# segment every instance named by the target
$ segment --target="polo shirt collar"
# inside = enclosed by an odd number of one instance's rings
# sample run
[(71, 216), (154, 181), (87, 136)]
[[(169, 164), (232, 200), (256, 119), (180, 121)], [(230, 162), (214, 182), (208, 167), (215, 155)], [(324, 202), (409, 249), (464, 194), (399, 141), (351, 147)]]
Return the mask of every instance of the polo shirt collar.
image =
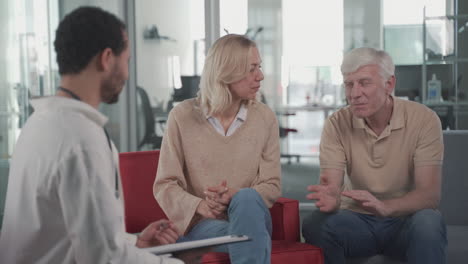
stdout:
[(353, 115), (352, 116), (352, 122), (353, 128), (361, 129), (365, 129), (366, 125), (365, 126), (365, 122), (363, 118), (358, 118)]
[[(403, 103), (400, 101), (404, 99), (395, 98), (393, 95), (390, 95), (393, 101), (393, 112), (389, 123), (390, 129), (390, 130), (394, 130), (402, 128), (405, 126), (404, 119), (404, 112), (401, 104)], [(365, 120), (362, 118), (358, 118), (353, 115), (352, 118), (352, 123), (354, 128), (358, 128), (365, 129), (366, 127)]]
[(404, 99), (395, 98), (392, 94), (393, 104), (393, 111), (392, 116), (390, 120), (390, 126), (391, 130), (394, 130), (402, 128), (405, 126), (404, 118), (404, 110), (402, 104), (402, 100)]

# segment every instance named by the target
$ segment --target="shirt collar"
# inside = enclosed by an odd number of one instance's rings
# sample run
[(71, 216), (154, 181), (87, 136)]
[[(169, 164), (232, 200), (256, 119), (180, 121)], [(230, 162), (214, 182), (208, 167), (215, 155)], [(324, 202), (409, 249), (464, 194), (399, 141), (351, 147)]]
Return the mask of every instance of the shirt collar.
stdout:
[(404, 110), (402, 104), (403, 99), (392, 97), (394, 103), (393, 106), (393, 113), (390, 122), (390, 128), (393, 130), (400, 129), (398, 128), (403, 128), (405, 125), (404, 118), (405, 120), (404, 114)]
[[(391, 118), (389, 122), (390, 130), (394, 130), (405, 127), (404, 120), (404, 112), (401, 104), (403, 103), (400, 101), (404, 99), (395, 98), (393, 95), (390, 95), (393, 101), (393, 110)], [(358, 118), (353, 115), (352, 118), (352, 123), (354, 128), (360, 128), (364, 129), (366, 127), (365, 120), (362, 118)]]
[(102, 127), (108, 122), (108, 118), (90, 105), (81, 101), (69, 98), (58, 96), (50, 96), (48, 97), (43, 97), (36, 99), (31, 99), (31, 104), (35, 111), (39, 112), (46, 111), (69, 111), (78, 112), (82, 114), (97, 124)]
[[(247, 109), (246, 105), (242, 103), (238, 112), (235, 119), (237, 120), (244, 121), (245, 121), (247, 114)], [(203, 107), (203, 112), (205, 116), (206, 119), (214, 118), (214, 117), (208, 114), (208, 110), (204, 108)]]

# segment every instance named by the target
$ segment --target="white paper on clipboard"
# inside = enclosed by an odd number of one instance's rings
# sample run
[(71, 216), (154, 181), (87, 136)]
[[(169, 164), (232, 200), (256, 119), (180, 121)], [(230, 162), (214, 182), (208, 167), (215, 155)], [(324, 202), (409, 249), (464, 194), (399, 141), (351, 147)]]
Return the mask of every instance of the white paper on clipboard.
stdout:
[(170, 244), (153, 247), (147, 248), (142, 249), (157, 255), (169, 254), (175, 252), (193, 249), (204, 247), (208, 247), (215, 246), (232, 243), (236, 243), (250, 240), (249, 236), (241, 235), (228, 235), (224, 236), (206, 239)]

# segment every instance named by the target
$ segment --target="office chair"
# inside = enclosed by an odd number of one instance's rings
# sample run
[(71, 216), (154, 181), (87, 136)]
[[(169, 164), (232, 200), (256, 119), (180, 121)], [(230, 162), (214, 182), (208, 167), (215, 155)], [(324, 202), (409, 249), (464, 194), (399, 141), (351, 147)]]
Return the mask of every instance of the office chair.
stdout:
[[(297, 129), (293, 128), (285, 127), (281, 125), (280, 120), (278, 120), (279, 124), (279, 135), (280, 139), (283, 139), (287, 137), (289, 133), (297, 133), (298, 131)], [(282, 158), (286, 158), (288, 164), (291, 164), (291, 159), (295, 158), (298, 163), (300, 162), (300, 156), (299, 154), (281, 153), (280, 152), (280, 157)], [(265, 95), (261, 92), (260, 93), (260, 101), (266, 105), (268, 105), (266, 99)], [(294, 113), (282, 113), (276, 112), (277, 116), (281, 115), (286, 116), (291, 116), (296, 114)]]
[[(144, 145), (149, 144), (152, 149), (159, 149), (162, 143), (162, 136), (158, 136), (155, 131), (155, 126), (156, 124), (154, 114), (150, 102), (147, 92), (141, 87), (136, 86), (137, 96), (140, 100), (140, 105), (143, 116), (144, 125), (143, 130), (144, 131), (143, 138), (139, 141), (138, 145), (138, 149), (141, 149)], [(158, 121), (162, 126), (165, 122), (165, 120), (161, 120), (163, 121)]]
[[(289, 133), (297, 133), (298, 131), (297, 129), (284, 127), (280, 126), (279, 129), (280, 129), (279, 136), (280, 134), (280, 139), (286, 138), (287, 137)], [(295, 158), (297, 163), (301, 162), (300, 161), (300, 155), (298, 154), (285, 153), (281, 153), (280, 156), (282, 158), (286, 158), (288, 164), (291, 164), (291, 159)]]

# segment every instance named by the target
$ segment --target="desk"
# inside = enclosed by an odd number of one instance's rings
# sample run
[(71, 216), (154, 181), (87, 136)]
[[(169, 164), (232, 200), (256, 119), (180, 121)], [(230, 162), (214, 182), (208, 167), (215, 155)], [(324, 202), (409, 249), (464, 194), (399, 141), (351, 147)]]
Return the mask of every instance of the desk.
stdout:
[(298, 133), (286, 139), (281, 143), (282, 149), (282, 157), (288, 158), (288, 163), (290, 163), (291, 158), (295, 158), (299, 163), (300, 157), (317, 157), (319, 149), (320, 137), (323, 127), (323, 121), (327, 119), (330, 114), (334, 112), (342, 106), (330, 106), (311, 104), (296, 106), (285, 106), (276, 108), (277, 115), (283, 119), (280, 123), (280, 132), (282, 127), (285, 128), (297, 129)]
[(290, 112), (307, 111), (323, 111), (325, 120), (329, 115), (331, 111), (332, 113), (345, 105), (337, 106), (328, 106), (312, 104), (306, 104), (308, 105), (296, 106), (288, 106), (278, 107), (276, 110), (278, 115), (286, 115), (292, 113)]

